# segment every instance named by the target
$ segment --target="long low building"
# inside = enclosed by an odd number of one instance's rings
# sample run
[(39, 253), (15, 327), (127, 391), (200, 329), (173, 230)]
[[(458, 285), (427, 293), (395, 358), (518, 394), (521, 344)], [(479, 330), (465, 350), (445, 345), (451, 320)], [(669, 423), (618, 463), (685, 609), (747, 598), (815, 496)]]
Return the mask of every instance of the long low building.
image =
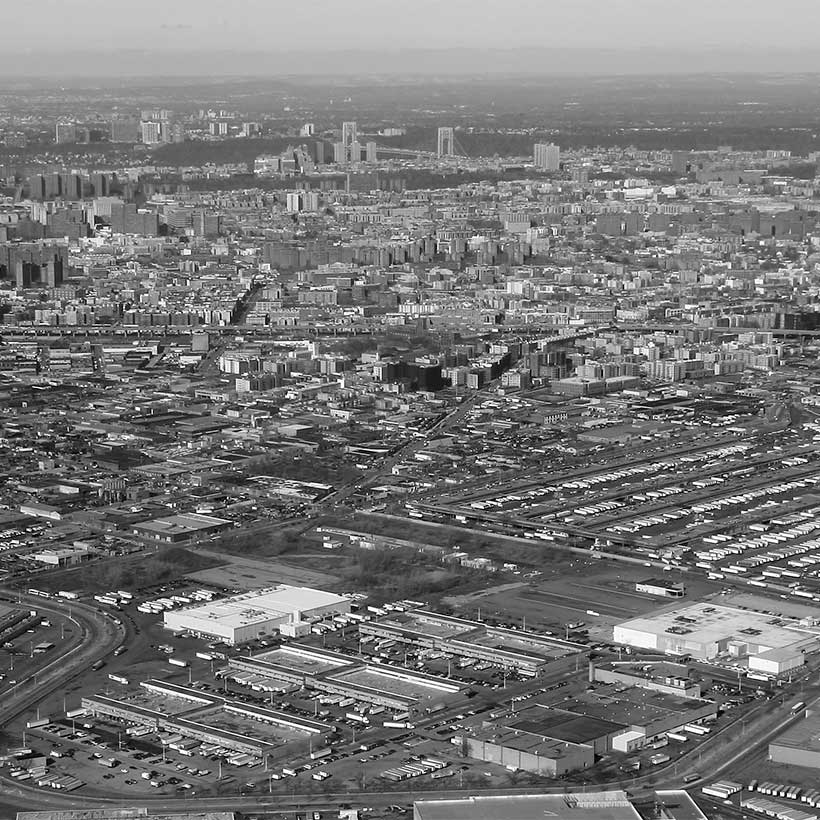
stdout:
[(541, 820), (546, 817), (558, 820), (640, 820), (640, 815), (629, 800), (625, 791), (618, 791), (510, 796), (468, 796), (461, 798), (418, 801), (414, 806), (414, 820), (488, 820)]
[(38, 613), (33, 610), (29, 610), (12, 608), (8, 608), (0, 603), (0, 643), (10, 642), (25, 632), (32, 626), (38, 623), (40, 619)]
[(419, 610), (390, 614), (383, 618), (359, 624), (360, 633), (444, 652), (455, 656), (502, 665), (523, 674), (534, 676), (556, 663), (569, 663), (568, 659), (586, 648), (582, 645), (523, 630), (502, 629), (478, 622)]
[(793, 725), (769, 744), (769, 757), (771, 762), (820, 770), (820, 716), (811, 713)]
[(535, 734), (511, 729), (490, 729), (474, 737), (464, 737), (462, 742), (469, 757), (515, 770), (527, 771), (548, 777), (559, 777), (565, 774), (593, 766), (595, 761), (595, 753), (592, 745), (567, 742), (539, 736)]
[(232, 521), (198, 513), (185, 513), (166, 517), (153, 519), (133, 524), (132, 529), (132, 534), (145, 540), (170, 544), (188, 541), (198, 537), (215, 534), (232, 528)]
[[(329, 733), (332, 729), (326, 724), (261, 706), (237, 702), (217, 695), (164, 681), (152, 680), (140, 683), (140, 690), (120, 698), (99, 695), (82, 697), (81, 705), (89, 714), (149, 728), (154, 731), (171, 732), (193, 740), (260, 757), (280, 753), (286, 740), (301, 739), (308, 743), (310, 738)], [(234, 724), (238, 720), (246, 720), (256, 727), (257, 737), (222, 728), (213, 723)], [(141, 699), (141, 694), (150, 700)]]
[(345, 597), (315, 589), (285, 585), (280, 585), (276, 587), (248, 592), (229, 598), (164, 612), (164, 627), (177, 632), (185, 631), (211, 639), (217, 639), (233, 645), (244, 643), (262, 637), (274, 634), (283, 624), (350, 612), (350, 601)]
[(148, 808), (90, 808), (82, 809), (62, 809), (35, 811), (22, 811), (17, 813), (16, 820), (236, 820), (237, 815), (232, 811), (183, 810), (179, 811), (159, 811), (152, 810), (150, 814)]
[(484, 761), (553, 777), (593, 766), (597, 756), (613, 751), (634, 751), (690, 723), (698, 723), (716, 716), (716, 704), (710, 701), (679, 697), (660, 692), (617, 684), (600, 686), (580, 694), (576, 698), (551, 695), (519, 710), (493, 714), (492, 721), (479, 716), (465, 726), (461, 741), (468, 756)]
[(264, 651), (248, 657), (237, 656), (228, 660), (229, 674), (240, 673), (274, 681), (284, 686), (307, 687), (326, 694), (353, 697), (359, 701), (404, 711), (425, 703), (430, 704), (458, 694), (463, 688), (460, 682), (385, 664), (369, 664), (345, 655), (299, 644), (288, 644), (277, 649)]

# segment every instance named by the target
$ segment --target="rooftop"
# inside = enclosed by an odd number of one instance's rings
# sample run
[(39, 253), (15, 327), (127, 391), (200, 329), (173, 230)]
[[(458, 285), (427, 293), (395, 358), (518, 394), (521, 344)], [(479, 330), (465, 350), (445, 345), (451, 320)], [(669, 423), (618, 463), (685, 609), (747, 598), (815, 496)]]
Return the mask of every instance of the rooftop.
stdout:
[(772, 745), (804, 751), (816, 754), (820, 753), (820, 715), (809, 713), (808, 717), (792, 725), (782, 734), (776, 740), (772, 741)]
[(623, 791), (610, 791), (579, 794), (511, 796), (497, 797), (472, 796), (461, 799), (420, 801), (415, 804), (415, 820), (541, 820), (546, 817), (562, 820), (639, 820), (640, 816)]
[(788, 646), (803, 641), (820, 637), (820, 628), (799, 625), (796, 620), (785, 617), (701, 602), (683, 607), (675, 607), (660, 611), (653, 615), (635, 618), (621, 623), (616, 628), (656, 634), (666, 633), (685, 637), (688, 642), (716, 643), (731, 639), (749, 642), (760, 647), (760, 651)]
[(276, 587), (241, 594), (225, 599), (175, 611), (175, 621), (180, 616), (199, 621), (216, 621), (236, 628), (266, 620), (270, 620), (320, 607), (331, 606), (345, 602), (345, 598), (334, 594), (310, 588), (281, 585)]

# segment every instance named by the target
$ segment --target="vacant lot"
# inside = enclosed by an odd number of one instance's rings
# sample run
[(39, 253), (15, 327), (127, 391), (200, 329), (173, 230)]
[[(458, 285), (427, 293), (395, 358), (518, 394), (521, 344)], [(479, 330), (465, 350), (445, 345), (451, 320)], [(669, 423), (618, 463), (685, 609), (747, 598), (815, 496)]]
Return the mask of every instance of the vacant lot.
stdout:
[(141, 553), (132, 556), (107, 559), (78, 567), (42, 575), (36, 579), (36, 586), (47, 591), (70, 590), (88, 594), (120, 589), (135, 590), (178, 578), (188, 572), (193, 572), (215, 566), (220, 560), (179, 547), (168, 547), (155, 552)]
[[(309, 567), (273, 559), (248, 558), (216, 552), (201, 550), (197, 554), (212, 561), (216, 566), (206, 569), (189, 573), (187, 577), (196, 582), (210, 584), (229, 589), (259, 589), (281, 584), (315, 587), (326, 589), (340, 583), (339, 576), (316, 570)], [(332, 567), (333, 559), (326, 562)]]

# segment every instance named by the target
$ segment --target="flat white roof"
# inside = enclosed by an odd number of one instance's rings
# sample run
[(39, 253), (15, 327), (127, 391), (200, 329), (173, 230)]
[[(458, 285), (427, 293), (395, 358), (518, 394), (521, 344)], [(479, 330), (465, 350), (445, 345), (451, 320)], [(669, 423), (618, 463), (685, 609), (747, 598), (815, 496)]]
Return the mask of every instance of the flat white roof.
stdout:
[(718, 643), (730, 639), (772, 649), (781, 648), (820, 637), (820, 630), (816, 627), (801, 626), (796, 619), (719, 605), (706, 602), (702, 602), (661, 611), (654, 615), (632, 619), (617, 625), (616, 629), (648, 633), (670, 638), (679, 637), (691, 642), (706, 644)]
[(228, 598), (165, 613), (165, 621), (177, 624), (186, 620), (202, 622), (217, 622), (224, 627), (237, 628), (289, 616), (295, 613), (308, 612), (317, 608), (340, 605), (348, 602), (346, 598), (327, 592), (310, 588), (281, 585), (276, 587), (245, 593)]

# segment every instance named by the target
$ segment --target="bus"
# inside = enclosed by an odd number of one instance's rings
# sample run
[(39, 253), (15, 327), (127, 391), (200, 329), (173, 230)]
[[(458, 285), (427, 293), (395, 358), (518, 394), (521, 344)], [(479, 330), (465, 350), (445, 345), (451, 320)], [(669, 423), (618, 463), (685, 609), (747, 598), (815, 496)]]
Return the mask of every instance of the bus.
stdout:
[(805, 709), (805, 702), (802, 701), (795, 704), (791, 707), (790, 712), (792, 715), (796, 714), (804, 709)]

